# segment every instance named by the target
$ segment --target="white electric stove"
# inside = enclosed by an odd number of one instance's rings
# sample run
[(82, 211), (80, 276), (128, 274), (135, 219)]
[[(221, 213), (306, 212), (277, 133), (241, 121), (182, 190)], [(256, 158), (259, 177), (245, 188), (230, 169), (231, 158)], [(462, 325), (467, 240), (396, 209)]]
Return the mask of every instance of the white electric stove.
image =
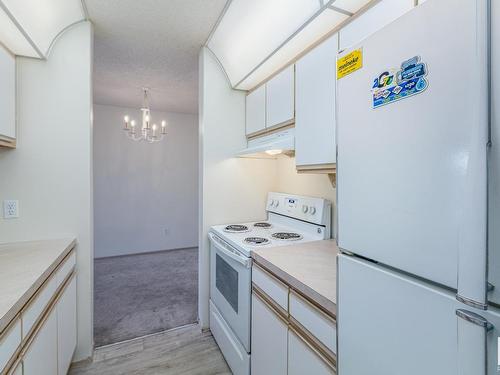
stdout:
[(250, 339), (251, 305), (251, 251), (298, 243), (327, 239), (331, 237), (331, 203), (325, 199), (270, 192), (268, 194), (266, 207), (267, 217), (266, 221), (218, 225), (211, 228), (209, 235), (211, 245), (210, 328), (230, 367), (235, 375), (249, 374), (251, 349)]

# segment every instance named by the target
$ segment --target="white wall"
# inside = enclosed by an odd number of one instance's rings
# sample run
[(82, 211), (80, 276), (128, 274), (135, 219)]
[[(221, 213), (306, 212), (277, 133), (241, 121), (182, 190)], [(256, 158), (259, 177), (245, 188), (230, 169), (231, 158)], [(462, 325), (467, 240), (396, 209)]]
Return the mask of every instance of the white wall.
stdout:
[(220, 66), (208, 50), (204, 47), (200, 53), (199, 67), (200, 97), (199, 103), (200, 155), (200, 222), (199, 245), (199, 316), (202, 327), (208, 327), (209, 271), (209, 245), (207, 235), (210, 225), (248, 220), (260, 220), (265, 218), (266, 193), (273, 188), (277, 164), (272, 160), (241, 159), (232, 157), (237, 151), (246, 147), (245, 124), (245, 92), (232, 90)]
[(0, 150), (0, 199), (19, 199), (19, 218), (7, 220), (0, 219), (0, 241), (5, 242), (75, 236), (78, 241), (77, 251), (78, 311), (78, 343), (75, 360), (90, 357), (92, 345), (92, 259), (93, 255), (92, 224), (91, 116), (92, 106), (91, 96), (92, 54), (92, 28), (90, 23), (84, 22), (71, 27), (57, 40), (47, 61), (25, 58), (17, 58), (18, 147), (14, 150)]
[(197, 115), (152, 111), (152, 117), (154, 121), (168, 120), (167, 136), (160, 142), (153, 144), (129, 140), (122, 128), (125, 113), (140, 123), (141, 114), (139, 109), (94, 105), (94, 239), (95, 258), (153, 251), (193, 247), (197, 246), (198, 238), (198, 121)]

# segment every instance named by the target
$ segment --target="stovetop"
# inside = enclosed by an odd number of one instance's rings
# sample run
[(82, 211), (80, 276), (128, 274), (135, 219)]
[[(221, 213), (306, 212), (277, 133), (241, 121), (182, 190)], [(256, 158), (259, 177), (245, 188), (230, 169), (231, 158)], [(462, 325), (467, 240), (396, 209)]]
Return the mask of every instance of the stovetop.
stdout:
[(211, 232), (213, 233), (250, 258), (252, 250), (265, 248), (269, 248), (286, 245), (325, 239), (323, 232), (318, 233), (322, 228), (318, 226), (304, 230), (300, 228), (278, 224), (266, 221), (224, 225), (218, 225), (211, 228)]

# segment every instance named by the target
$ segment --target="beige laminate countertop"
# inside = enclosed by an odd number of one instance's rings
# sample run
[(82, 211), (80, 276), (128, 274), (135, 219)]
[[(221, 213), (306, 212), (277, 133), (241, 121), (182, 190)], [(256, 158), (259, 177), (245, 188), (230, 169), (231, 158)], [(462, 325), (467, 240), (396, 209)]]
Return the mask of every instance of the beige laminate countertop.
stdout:
[(338, 251), (335, 240), (323, 240), (270, 248), (268, 249), (263, 248), (253, 251), (252, 256), (256, 263), (262, 266), (282, 280), (294, 289), (301, 293), (331, 313), (336, 315), (336, 258)]
[(62, 239), (31, 241), (0, 244), (0, 333), (6, 328), (9, 323), (21, 310), (56, 267), (72, 249), (77, 242), (73, 237), (66, 239)]

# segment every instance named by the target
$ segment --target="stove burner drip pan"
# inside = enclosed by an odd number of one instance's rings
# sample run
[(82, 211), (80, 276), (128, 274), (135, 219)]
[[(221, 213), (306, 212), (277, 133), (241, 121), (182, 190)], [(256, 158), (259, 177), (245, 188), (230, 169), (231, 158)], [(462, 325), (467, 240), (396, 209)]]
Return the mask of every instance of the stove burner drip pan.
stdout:
[(248, 232), (250, 229), (245, 225), (229, 225), (224, 228), (225, 233), (226, 232), (231, 233), (235, 233)]
[(244, 239), (244, 241), (246, 244), (259, 246), (261, 245), (265, 245), (270, 243), (269, 239), (262, 237), (248, 237)]

